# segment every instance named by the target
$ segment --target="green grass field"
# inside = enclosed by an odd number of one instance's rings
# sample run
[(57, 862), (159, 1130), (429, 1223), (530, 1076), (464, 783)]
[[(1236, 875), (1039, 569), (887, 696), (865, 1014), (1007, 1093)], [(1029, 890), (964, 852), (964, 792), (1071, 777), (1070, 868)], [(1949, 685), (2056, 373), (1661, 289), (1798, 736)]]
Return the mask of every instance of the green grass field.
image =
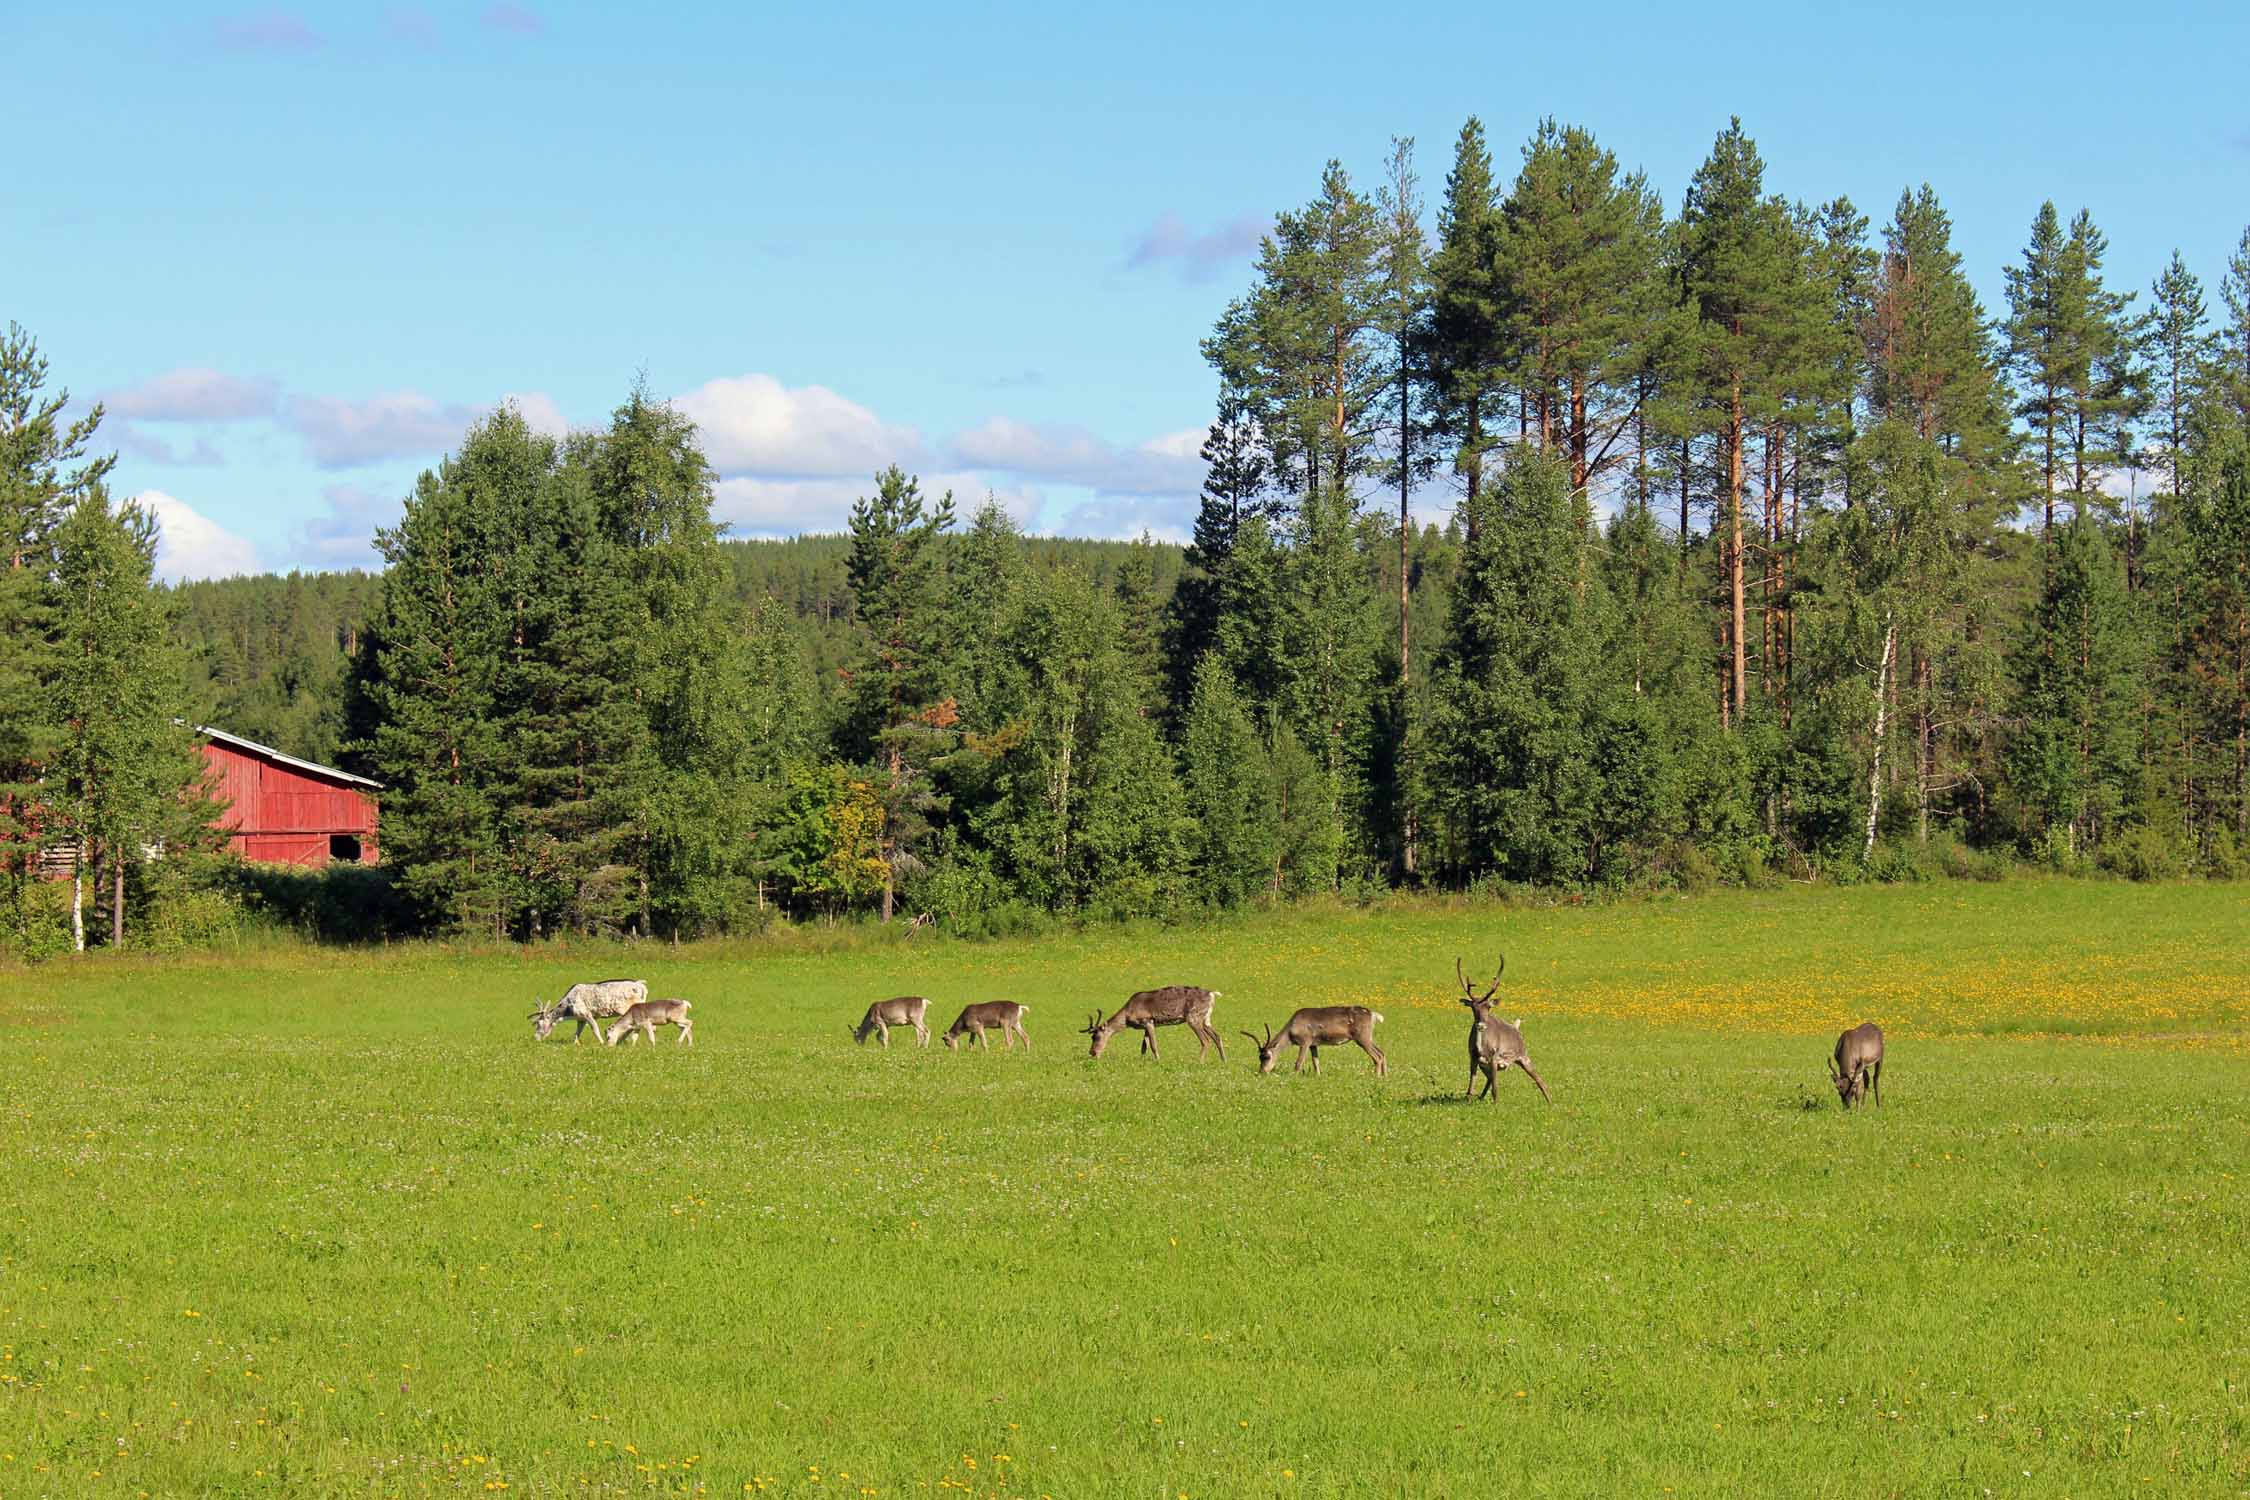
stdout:
[[(1, 972), (0, 1495), (778, 1494), (791, 1496), (2216, 1495), (2250, 1493), (2249, 889), (2031, 882), (1842, 891), (1803, 888), (1581, 910), (1422, 905), (978, 946), (807, 933), (729, 949), (265, 951), (163, 964), (127, 959)], [(695, 1048), (533, 1044), (525, 1012), (572, 980), (625, 973), (695, 1002)], [(872, 997), (927, 992), (937, 1031), (970, 998), (1029, 1001), (1032, 1055), (853, 1046), (845, 1028)], [(1346, 1047), (1321, 1076), (1259, 1078), (1239, 1033), (1303, 1005), (1358, 1000), (1386, 1012), (1387, 1080)], [(1518, 1016), (1555, 1104), (1511, 1073), (1496, 1104), (1464, 1104), (1466, 1013), (1453, 1002), (1455, 953), (1486, 970), (1505, 948), (1504, 1016)], [(1096, 1063), (1076, 1029), (1136, 988), (1169, 981), (1214, 985), (1230, 1060), (1200, 1064), (1184, 1027), (1148, 1062), (1126, 1034)], [(1840, 1113), (1821, 1065), (1838, 1029), (1872, 1016), (1890, 1033), (1885, 1109)]]

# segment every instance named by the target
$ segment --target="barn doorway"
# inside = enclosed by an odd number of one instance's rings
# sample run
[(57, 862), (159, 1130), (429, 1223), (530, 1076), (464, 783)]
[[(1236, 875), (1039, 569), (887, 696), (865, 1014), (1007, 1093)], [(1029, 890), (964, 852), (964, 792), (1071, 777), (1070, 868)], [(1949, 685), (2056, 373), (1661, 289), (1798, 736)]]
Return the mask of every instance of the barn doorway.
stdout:
[(346, 834), (332, 834), (329, 840), (329, 854), (332, 861), (359, 863), (362, 859), (361, 841), (357, 836)]

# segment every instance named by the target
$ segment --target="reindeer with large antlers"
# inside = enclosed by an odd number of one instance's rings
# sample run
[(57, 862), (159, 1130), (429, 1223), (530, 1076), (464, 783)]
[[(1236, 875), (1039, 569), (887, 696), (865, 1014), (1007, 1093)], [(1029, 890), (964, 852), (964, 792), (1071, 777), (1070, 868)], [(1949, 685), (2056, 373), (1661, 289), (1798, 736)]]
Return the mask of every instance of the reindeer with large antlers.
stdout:
[(1465, 995), (1460, 1003), (1469, 1008), (1474, 1018), (1469, 1037), (1470, 1076), (1465, 1098), (1473, 1091), (1480, 1071), (1484, 1078), (1484, 1093), (1478, 1097), (1495, 1098), (1496, 1073), (1518, 1066), (1537, 1086), (1544, 1100), (1551, 1104), (1551, 1097), (1529, 1059), (1520, 1029), (1521, 1018), (1511, 1024), (1491, 1015), (1493, 996), (1506, 963), (1504, 955), (1489, 987), (1479, 996), (1457, 956), (1457, 974)]
[(1160, 1058), (1155, 1039), (1156, 1027), (1185, 1023), (1199, 1038), (1199, 1062), (1215, 1047), (1223, 1064), (1225, 1057), (1223, 1042), (1211, 1023), (1214, 1004), (1221, 992), (1194, 986), (1169, 986), (1136, 993), (1105, 1021), (1097, 1011), (1091, 1015), (1089, 1025), (1081, 1030), (1092, 1038), (1090, 1057), (1101, 1058), (1112, 1036), (1123, 1029), (1134, 1028), (1142, 1033), (1142, 1052)]
[(1381, 1048), (1374, 1043), (1374, 1027), (1385, 1019), (1381, 1014), (1361, 1005), (1300, 1008), (1277, 1035), (1268, 1024), (1264, 1041), (1246, 1031), (1242, 1032), (1258, 1050), (1260, 1076), (1274, 1072), (1280, 1050), (1293, 1045), (1298, 1051), (1293, 1072), (1301, 1072), (1309, 1050), (1316, 1077), (1320, 1072), (1320, 1046), (1355, 1043), (1371, 1058), (1378, 1076), (1387, 1074), (1387, 1061)]

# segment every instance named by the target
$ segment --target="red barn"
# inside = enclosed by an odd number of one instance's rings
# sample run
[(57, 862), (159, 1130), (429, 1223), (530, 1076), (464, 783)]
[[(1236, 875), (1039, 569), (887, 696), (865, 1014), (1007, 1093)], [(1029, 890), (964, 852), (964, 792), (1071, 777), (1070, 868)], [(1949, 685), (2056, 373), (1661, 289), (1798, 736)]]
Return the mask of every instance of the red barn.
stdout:
[(230, 847), (247, 860), (321, 866), (333, 860), (369, 864), (377, 862), (378, 782), (293, 757), (266, 746), (205, 726), (198, 726), (215, 790), (231, 804), (219, 822), (230, 834)]

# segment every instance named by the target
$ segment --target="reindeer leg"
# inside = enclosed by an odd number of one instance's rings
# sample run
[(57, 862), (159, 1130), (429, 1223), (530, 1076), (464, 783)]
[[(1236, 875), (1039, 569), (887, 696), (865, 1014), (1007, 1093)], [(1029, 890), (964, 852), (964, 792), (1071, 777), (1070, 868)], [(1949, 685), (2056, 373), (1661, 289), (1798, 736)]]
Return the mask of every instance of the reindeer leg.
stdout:
[(1373, 1061), (1378, 1076), (1387, 1075), (1387, 1059), (1381, 1049), (1371, 1044), (1363, 1044), (1363, 1050), (1367, 1052)]
[(1880, 1094), (1880, 1077), (1882, 1069), (1882, 1063), (1880, 1059), (1873, 1065), (1872, 1076), (1872, 1086), (1876, 1104), (1881, 1107), (1882, 1102)]
[(975, 1027), (975, 1034), (978, 1045), (983, 1050), (989, 1053), (989, 1042), (986, 1028), (981, 1024)]
[(1547, 1103), (1551, 1104), (1551, 1098), (1542, 1081), (1530, 1063), (1527, 1057), (1519, 1057), (1516, 1061), (1516, 1065), (1526, 1073), (1538, 1088), (1543, 1098)]
[(1320, 1076), (1321, 1070), (1320, 1053), (1317, 1045), (1310, 1048), (1311, 1060), (1316, 1077)]
[(1145, 1051), (1155, 1060), (1160, 1061), (1160, 1050), (1157, 1043), (1154, 1023), (1142, 1023), (1143, 1042)]

